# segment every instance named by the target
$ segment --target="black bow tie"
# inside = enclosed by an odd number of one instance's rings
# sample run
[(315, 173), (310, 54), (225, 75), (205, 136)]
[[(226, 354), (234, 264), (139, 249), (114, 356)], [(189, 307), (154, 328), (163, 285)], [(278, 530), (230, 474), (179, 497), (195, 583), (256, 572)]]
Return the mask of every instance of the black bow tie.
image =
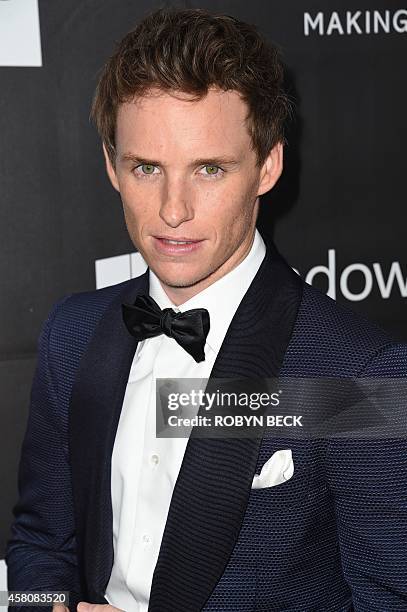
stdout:
[(204, 348), (210, 325), (209, 312), (203, 308), (198, 308), (178, 313), (170, 308), (161, 309), (154, 299), (147, 295), (141, 295), (136, 298), (134, 305), (128, 304), (122, 304), (123, 320), (128, 330), (138, 341), (157, 336), (163, 333), (172, 338), (181, 346), (198, 362), (205, 360)]

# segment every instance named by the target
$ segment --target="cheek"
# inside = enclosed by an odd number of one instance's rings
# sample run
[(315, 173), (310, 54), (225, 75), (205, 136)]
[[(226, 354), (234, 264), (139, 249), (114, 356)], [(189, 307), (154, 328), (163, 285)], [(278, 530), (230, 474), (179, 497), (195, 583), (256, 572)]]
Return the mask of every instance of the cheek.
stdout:
[(219, 179), (218, 181), (214, 180), (212, 185), (206, 186), (199, 185), (194, 194), (196, 204), (195, 208), (203, 214), (209, 214), (212, 216), (219, 216), (219, 218), (233, 218), (235, 214), (239, 213), (242, 207), (242, 203), (245, 199), (245, 195), (242, 191), (242, 187), (240, 181)]
[(240, 184), (233, 189), (228, 188), (217, 201), (216, 206), (216, 213), (214, 214), (213, 219), (217, 226), (222, 227), (224, 233), (235, 236), (248, 228), (252, 218), (256, 196), (253, 194), (253, 190), (244, 189)]
[(133, 227), (141, 225), (154, 215), (154, 211), (153, 201), (151, 203), (151, 193), (149, 198), (140, 188), (136, 188), (131, 183), (122, 185), (120, 191), (126, 223), (131, 225)]

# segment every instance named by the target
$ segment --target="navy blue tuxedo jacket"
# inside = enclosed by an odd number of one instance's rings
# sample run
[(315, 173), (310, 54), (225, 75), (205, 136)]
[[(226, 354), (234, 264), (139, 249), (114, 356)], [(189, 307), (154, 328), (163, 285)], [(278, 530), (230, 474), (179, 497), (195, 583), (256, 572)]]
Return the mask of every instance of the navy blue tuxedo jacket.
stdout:
[[(407, 442), (403, 436), (371, 440), (337, 439), (282, 439), (268, 433), (263, 438), (201, 439), (191, 435), (175, 487), (153, 578), (149, 612), (336, 612), (353, 610), (363, 612), (407, 610)], [(80, 599), (102, 604), (113, 562), (110, 460), (129, 372), (137, 344), (123, 324), (120, 303), (131, 303), (139, 293), (148, 292), (148, 271), (142, 276), (107, 288), (65, 296), (54, 305), (42, 329), (28, 421), (19, 470), (19, 499), (13, 510), (15, 518), (7, 548), (9, 590), (69, 590), (72, 611)], [(266, 237), (267, 254), (230, 325), (210, 377), (405, 377), (407, 373), (407, 345), (396, 340), (383, 330), (302, 281), (281, 256), (272, 241)], [(253, 477), (276, 450), (291, 447), (295, 466), (294, 476), (284, 484), (264, 489), (250, 489)]]

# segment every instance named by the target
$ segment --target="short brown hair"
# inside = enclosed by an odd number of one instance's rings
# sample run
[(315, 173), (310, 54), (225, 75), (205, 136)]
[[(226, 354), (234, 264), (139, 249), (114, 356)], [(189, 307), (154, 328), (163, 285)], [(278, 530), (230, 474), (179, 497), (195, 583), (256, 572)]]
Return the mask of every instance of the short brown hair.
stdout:
[(284, 123), (290, 111), (290, 102), (283, 89), (283, 69), (277, 48), (263, 39), (255, 27), (228, 15), (216, 15), (202, 9), (186, 9), (166, 8), (152, 12), (121, 40), (115, 52), (108, 60), (104, 67), (94, 95), (91, 112), (91, 116), (106, 147), (111, 161), (115, 166), (115, 131), (118, 106), (146, 93), (153, 86), (163, 90), (193, 94), (195, 100), (203, 97), (211, 85), (225, 90), (237, 90), (249, 106), (247, 123), (253, 147), (257, 154), (257, 163), (261, 165), (273, 147), (279, 142), (284, 142)]

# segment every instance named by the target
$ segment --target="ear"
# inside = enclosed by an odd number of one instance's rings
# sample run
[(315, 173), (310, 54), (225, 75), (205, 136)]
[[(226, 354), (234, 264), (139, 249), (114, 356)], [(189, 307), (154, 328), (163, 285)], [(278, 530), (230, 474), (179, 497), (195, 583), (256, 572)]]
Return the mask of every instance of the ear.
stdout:
[(273, 147), (263, 164), (262, 169), (261, 167), (259, 186), (257, 196), (261, 195), (273, 188), (281, 175), (283, 168), (283, 144), (280, 142)]
[(114, 188), (119, 192), (120, 192), (119, 185), (115, 169), (113, 166), (105, 145), (105, 143), (103, 143), (103, 149), (105, 160), (106, 170), (109, 178)]

